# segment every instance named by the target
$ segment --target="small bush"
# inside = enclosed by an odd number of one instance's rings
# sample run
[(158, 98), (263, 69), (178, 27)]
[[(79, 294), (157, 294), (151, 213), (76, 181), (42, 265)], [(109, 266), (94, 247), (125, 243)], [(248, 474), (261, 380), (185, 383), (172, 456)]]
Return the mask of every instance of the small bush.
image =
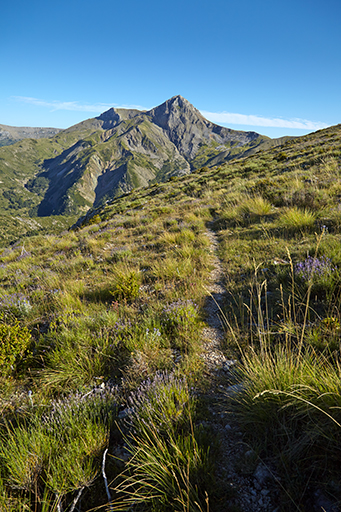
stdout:
[(179, 299), (178, 301), (172, 303), (165, 306), (162, 312), (162, 319), (163, 325), (167, 331), (171, 333), (175, 333), (181, 327), (188, 327), (196, 322), (198, 315), (198, 306), (191, 300), (183, 300)]
[(282, 162), (286, 160), (288, 157), (288, 155), (284, 152), (280, 152), (277, 156), (277, 158), (276, 158), (278, 162)]
[(0, 373), (5, 376), (11, 374), (14, 369), (16, 361), (22, 356), (28, 348), (31, 341), (31, 335), (27, 327), (20, 326), (18, 320), (11, 324), (4, 320), (4, 317), (0, 317)]
[(140, 272), (132, 270), (127, 272), (117, 272), (116, 277), (116, 283), (114, 288), (111, 293), (112, 293), (112, 297), (116, 300), (122, 300), (133, 301), (138, 297), (141, 280)]

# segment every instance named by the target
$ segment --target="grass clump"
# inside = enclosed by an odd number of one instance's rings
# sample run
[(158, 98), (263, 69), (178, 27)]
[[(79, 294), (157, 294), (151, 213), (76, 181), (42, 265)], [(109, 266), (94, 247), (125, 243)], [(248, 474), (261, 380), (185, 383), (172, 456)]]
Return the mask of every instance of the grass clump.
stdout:
[(238, 395), (236, 407), (238, 418), (248, 435), (264, 456), (275, 460), (283, 479), (284, 492), (282, 500), (290, 511), (307, 499), (307, 481), (315, 488), (330, 480), (334, 480), (334, 491), (339, 495), (341, 488), (337, 474), (341, 459), (339, 445), (341, 438), (341, 416), (339, 412), (341, 404), (340, 385), (340, 369), (322, 355), (318, 356), (314, 351), (308, 350), (298, 356), (294, 350), (280, 346), (274, 351), (261, 355), (255, 354), (246, 356), (241, 375), (245, 389)]
[[(101, 390), (101, 394), (90, 391), (90, 393), (70, 395), (67, 399), (54, 400), (50, 407), (33, 411), (31, 417), (23, 419), (20, 423), (15, 422), (7, 423), (1, 434), (0, 460), (3, 473), (8, 487), (13, 489), (13, 497), (29, 498), (35, 507), (42, 506), (43, 496), (50, 494), (59, 511), (68, 506), (75, 506), (84, 490), (92, 484), (98, 473), (96, 462), (107, 445), (109, 432), (116, 408), (115, 402), (116, 396), (112, 390)], [(31, 403), (33, 407), (34, 395)]]
[(301, 209), (294, 206), (289, 208), (288, 208), (280, 215), (279, 222), (282, 228), (292, 233), (312, 231), (316, 226), (317, 213), (306, 209)]
[(142, 509), (165, 511), (171, 509), (175, 511), (207, 511), (209, 502), (207, 490), (212, 483), (212, 472), (213, 468), (208, 445), (204, 440), (203, 431), (193, 427), (195, 416), (195, 401), (184, 378), (176, 378), (174, 374), (160, 373), (151, 380), (144, 382), (130, 398), (129, 402), (131, 409), (130, 419), (134, 433), (128, 441), (128, 449), (131, 455), (124, 480), (116, 484), (115, 491), (118, 495), (115, 505), (117, 510), (124, 510), (133, 503), (143, 505)]
[(258, 220), (262, 217), (270, 214), (273, 208), (271, 204), (268, 200), (263, 198), (262, 196), (258, 195), (259, 196), (250, 197), (246, 199), (239, 204), (237, 210), (240, 216), (241, 216), (246, 220), (253, 221)]
[(111, 292), (113, 299), (118, 300), (123, 300), (130, 301), (134, 300), (138, 297), (141, 280), (141, 276), (139, 271), (133, 270), (128, 270), (124, 271), (117, 271), (115, 277), (115, 283), (114, 287)]
[(172, 346), (179, 349), (183, 352), (188, 353), (194, 350), (195, 345), (194, 338), (199, 326), (198, 307), (191, 299), (186, 300), (178, 299), (178, 300), (167, 305), (163, 308), (161, 318), (163, 328), (170, 340)]

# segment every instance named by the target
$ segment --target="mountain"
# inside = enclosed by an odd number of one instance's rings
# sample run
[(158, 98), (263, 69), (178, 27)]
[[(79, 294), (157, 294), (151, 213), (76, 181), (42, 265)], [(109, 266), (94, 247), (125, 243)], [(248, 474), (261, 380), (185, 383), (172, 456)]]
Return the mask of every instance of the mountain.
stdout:
[(13, 144), (23, 139), (30, 138), (38, 139), (51, 137), (61, 131), (60, 129), (54, 128), (14, 127), (0, 124), (0, 146), (5, 146)]
[(24, 139), (10, 146), (0, 148), (0, 179), (3, 184), (3, 192), (0, 198), (0, 209), (22, 209), (33, 216), (68, 215), (78, 215), (134, 188), (168, 180), (172, 176), (184, 175), (204, 166), (212, 166), (283, 143), (287, 138), (271, 139), (254, 132), (236, 131), (216, 125), (205, 119), (197, 109), (181, 96), (176, 96), (148, 111), (112, 108), (95, 118), (86, 120), (67, 129), (60, 131), (49, 138)]

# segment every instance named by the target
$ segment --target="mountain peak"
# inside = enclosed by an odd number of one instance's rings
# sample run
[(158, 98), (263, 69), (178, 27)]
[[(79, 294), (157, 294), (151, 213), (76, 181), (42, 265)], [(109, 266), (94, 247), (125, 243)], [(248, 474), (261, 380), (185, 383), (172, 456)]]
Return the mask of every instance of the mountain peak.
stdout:
[(175, 95), (177, 96), (174, 96), (168, 100), (166, 100), (170, 103), (172, 103), (180, 105), (189, 105), (193, 107), (194, 108), (193, 106), (187, 99), (180, 95)]
[(177, 114), (177, 116), (191, 112), (197, 115), (201, 116), (198, 110), (186, 99), (180, 95), (176, 95), (166, 101), (160, 105), (151, 109), (147, 114), (153, 115), (153, 117), (161, 115)]
[(202, 137), (209, 138), (208, 130), (214, 125), (206, 120), (196, 108), (186, 99), (180, 95), (173, 97), (146, 113), (150, 118), (153, 123), (157, 125), (165, 131), (168, 137), (176, 146), (179, 150), (181, 154), (189, 157), (193, 157), (197, 150), (199, 144)]

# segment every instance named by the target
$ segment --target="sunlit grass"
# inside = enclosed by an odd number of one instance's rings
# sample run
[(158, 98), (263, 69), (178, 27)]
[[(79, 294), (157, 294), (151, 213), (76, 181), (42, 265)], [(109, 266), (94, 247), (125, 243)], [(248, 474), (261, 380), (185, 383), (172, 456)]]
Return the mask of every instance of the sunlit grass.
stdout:
[[(105, 467), (110, 481), (116, 478), (111, 490), (118, 509), (132, 507), (143, 510), (219, 511), (209, 473), (214, 474), (212, 436), (197, 425), (194, 395), (200, 403), (199, 389), (187, 390), (191, 384), (205, 390), (210, 384), (200, 356), (202, 349), (203, 306), (213, 260), (207, 228), (216, 228), (227, 291), (225, 300), (226, 338), (220, 347), (228, 358), (239, 358), (239, 372), (221, 378), (219, 383), (224, 390), (234, 378), (243, 383), (236, 411), (247, 438), (280, 470), (281, 482), (287, 490), (294, 483), (292, 497), (300, 501), (304, 482), (319, 475), (321, 487), (332, 474), (337, 494), (340, 486), (337, 474), (339, 433), (339, 367), (340, 285), (339, 280), (341, 219), (338, 205), (340, 164), (337, 137), (328, 137), (329, 151), (321, 154), (322, 143), (312, 144), (308, 137), (218, 168), (204, 169), (161, 185), (137, 190), (108, 204), (80, 229), (59, 235), (30, 237), (0, 252), (0, 269), (2, 312), (11, 315), (20, 332), (30, 334), (28, 349), (18, 348), (13, 369), (1, 377), (1, 465), (0, 507), (7, 511), (50, 512), (70, 509), (75, 499), (80, 512), (108, 503), (100, 465), (105, 446), (112, 455), (118, 447), (129, 455), (117, 465), (109, 455)], [(103, 406), (101, 390), (117, 389), (113, 405), (98, 416), (74, 417), (46, 433), (45, 415), (57, 397), (66, 405), (78, 391), (81, 403), (96, 394)], [(127, 397), (147, 378), (151, 383), (161, 371), (181, 381), (180, 391), (159, 383), (145, 402), (130, 404)], [(318, 280), (303, 278), (296, 269), (309, 257), (332, 263)], [(123, 418), (136, 414), (133, 427), (120, 419), (121, 433), (112, 426), (119, 407)], [(282, 459), (274, 455), (282, 446)], [(301, 479), (292, 469), (299, 468)], [(79, 491), (85, 499), (77, 501)]]
[(315, 228), (315, 224), (317, 217), (317, 213), (306, 209), (303, 210), (294, 206), (283, 211), (279, 218), (279, 223), (281, 227), (291, 232), (303, 232), (310, 231)]

